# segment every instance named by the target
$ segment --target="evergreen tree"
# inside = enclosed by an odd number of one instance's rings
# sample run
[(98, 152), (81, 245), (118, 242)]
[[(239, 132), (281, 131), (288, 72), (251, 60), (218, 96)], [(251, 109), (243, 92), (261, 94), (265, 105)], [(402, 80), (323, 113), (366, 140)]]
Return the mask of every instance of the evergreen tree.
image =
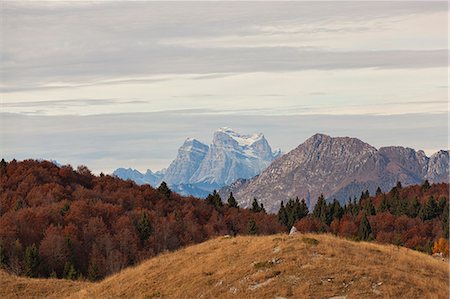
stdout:
[(323, 195), (321, 194), (313, 210), (313, 216), (320, 219), (322, 214), (323, 209), (325, 209), (322, 207), (326, 206), (326, 203)]
[(38, 273), (38, 269), (40, 264), (40, 260), (38, 250), (35, 244), (31, 245), (33, 246), (28, 246), (25, 251), (24, 260), (24, 271), (26, 276), (31, 277), (37, 277)]
[(431, 186), (428, 180), (425, 180), (421, 187), (422, 192), (423, 191), (426, 191), (430, 189), (431, 187)]
[(378, 196), (382, 194), (382, 191), (380, 187), (378, 186), (376, 190), (376, 196)]
[(299, 211), (298, 216), (299, 214), (299, 220), (305, 217), (309, 214), (309, 209), (307, 204), (306, 203), (305, 199), (302, 199), (300, 202)]
[(4, 173), (6, 169), (7, 163), (3, 158), (0, 162), (0, 174), (3, 174)]
[(68, 211), (69, 211), (70, 207), (71, 206), (67, 203), (66, 202), (62, 208), (61, 207), (60, 213), (63, 218)]
[(262, 202), (260, 205), (260, 212), (264, 213), (265, 215), (266, 213), (266, 211)]
[(4, 269), (6, 267), (7, 263), (7, 258), (5, 249), (1, 241), (0, 242), (0, 269)]
[(257, 233), (257, 227), (256, 223), (254, 219), (250, 219), (247, 226), (247, 233), (251, 235), (256, 235)]
[(238, 208), (238, 204), (234, 197), (232, 192), (230, 192), (230, 195), (227, 201), (228, 203), (228, 205), (229, 207)]
[(159, 193), (163, 194), (166, 198), (170, 198), (171, 192), (172, 192), (170, 188), (168, 187), (167, 183), (163, 181), (157, 189)]
[(420, 202), (418, 200), (417, 196), (410, 200), (408, 205), (406, 215), (412, 218), (416, 218), (418, 215), (421, 208)]
[(370, 216), (371, 215), (375, 215), (376, 213), (375, 208), (371, 199), (369, 197), (366, 201), (366, 203), (364, 209), (366, 214)]
[(383, 194), (382, 199), (379, 205), (378, 210), (377, 212), (380, 213), (389, 211), (390, 207), (389, 202), (388, 202), (386, 194)]
[(90, 264), (88, 268), (88, 279), (91, 281), (95, 281), (99, 279), (100, 277), (98, 267), (96, 263), (94, 262)]
[(331, 219), (341, 219), (344, 213), (344, 211), (339, 202), (335, 199), (334, 198), (332, 205), (331, 203), (330, 211), (331, 215)]
[(366, 214), (364, 214), (359, 227), (358, 234), (358, 239), (361, 240), (369, 240), (373, 238), (372, 234), (372, 230), (371, 226), (369, 222)]
[(206, 202), (211, 205), (212, 205), (217, 209), (218, 209), (223, 206), (222, 200), (219, 194), (215, 189), (213, 192), (213, 193), (208, 195), (206, 199)]
[(63, 276), (66, 279), (75, 280), (77, 277), (77, 272), (74, 266), (71, 262), (66, 262), (64, 267)]
[(256, 198), (255, 197), (252, 203), (252, 208), (250, 210), (255, 213), (260, 212), (265, 212), (264, 206), (261, 204), (260, 206)]
[(399, 189), (397, 190), (402, 189), (402, 185), (400, 181), (398, 181), (396, 185), (396, 188)]
[(438, 207), (434, 198), (432, 197), (434, 196), (430, 196), (428, 200), (421, 208), (419, 212), (419, 216), (423, 221), (430, 220), (436, 217)]
[(138, 233), (142, 244), (148, 239), (152, 232), (152, 228), (149, 221), (147, 214), (148, 213), (143, 212), (138, 222), (137, 227)]
[(450, 202), (446, 201), (446, 206), (445, 204), (444, 209), (442, 215), (442, 223), (443, 227), (444, 235), (447, 240), (449, 239), (449, 203)]
[(289, 228), (288, 225), (288, 215), (286, 211), (283, 200), (280, 205), (280, 210), (279, 208), (278, 215), (277, 213), (279, 223)]

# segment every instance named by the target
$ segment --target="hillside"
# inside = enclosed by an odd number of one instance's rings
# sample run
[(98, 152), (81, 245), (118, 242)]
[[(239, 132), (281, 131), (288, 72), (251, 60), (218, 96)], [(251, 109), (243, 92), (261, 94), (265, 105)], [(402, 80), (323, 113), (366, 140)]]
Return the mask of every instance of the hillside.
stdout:
[(75, 170), (69, 165), (59, 167), (51, 162), (30, 160), (19, 162), (13, 160), (8, 163), (3, 160), (0, 164), (0, 268), (5, 268), (14, 274), (36, 277), (76, 278), (80, 276), (94, 280), (116, 273), (122, 269), (165, 251), (172, 251), (185, 246), (202, 242), (217, 236), (227, 234), (247, 234), (249, 224), (253, 224), (257, 233), (268, 234), (286, 231), (278, 222), (276, 216), (226, 206), (220, 200), (210, 202), (190, 197), (182, 197), (173, 192), (164, 185), (157, 189), (147, 185), (139, 186), (132, 182), (105, 175), (95, 176), (84, 165)]
[(259, 175), (247, 181), (241, 180), (223, 189), (219, 192), (223, 198), (232, 192), (241, 207), (250, 207), (255, 196), (265, 206), (268, 212), (277, 212), (280, 206), (281, 201), (286, 201), (290, 198), (304, 198), (311, 210), (314, 206), (318, 198), (322, 194), (329, 200), (338, 199), (342, 205), (351, 197), (358, 196), (367, 189), (372, 195), (379, 186), (383, 192), (387, 192), (399, 181), (405, 186), (417, 184), (422, 184), (426, 179), (431, 183), (448, 183), (449, 152), (442, 150), (429, 157), (422, 151), (397, 146), (383, 147), (378, 149), (356, 138), (344, 137), (333, 137), (322, 134), (315, 134), (290, 152), (277, 159)]
[[(40, 280), (9, 277), (5, 286), (0, 289), (0, 298), (42, 296), (53, 298), (70, 295), (70, 298), (219, 298), (276, 298), (277, 296), (287, 298), (329, 298), (335, 296), (346, 296), (346, 298), (381, 298), (385, 297), (404, 298), (448, 298), (448, 287), (449, 271), (447, 263), (424, 254), (395, 246), (361, 242), (357, 243), (329, 235), (297, 234), (293, 236), (281, 235), (231, 238), (221, 237), (171, 253), (162, 254), (148, 260), (136, 267), (129, 268), (98, 283), (73, 283), (62, 280)], [(1, 274), (2, 282), (6, 274)]]

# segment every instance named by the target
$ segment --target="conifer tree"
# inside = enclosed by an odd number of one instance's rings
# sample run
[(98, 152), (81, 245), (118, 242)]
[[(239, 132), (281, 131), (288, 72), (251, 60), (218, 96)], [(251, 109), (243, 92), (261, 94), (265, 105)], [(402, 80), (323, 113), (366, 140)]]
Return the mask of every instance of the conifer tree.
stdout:
[(256, 223), (254, 219), (250, 219), (247, 226), (247, 233), (251, 235), (256, 235), (258, 231), (257, 232), (257, 227)]
[(26, 276), (31, 277), (37, 277), (38, 273), (38, 269), (40, 264), (40, 260), (38, 250), (35, 244), (32, 245), (27, 247), (25, 251), (24, 260), (24, 271)]
[(94, 262), (90, 264), (88, 268), (88, 279), (91, 281), (95, 281), (99, 279), (100, 277), (98, 267), (96, 263)]
[(279, 208), (278, 215), (277, 213), (279, 223), (289, 228), (288, 225), (288, 215), (286, 211), (283, 200), (280, 205), (280, 210)]
[(428, 200), (421, 208), (419, 212), (419, 216), (423, 221), (430, 220), (436, 217), (438, 207), (434, 198), (432, 197), (434, 196), (430, 196)]
[(6, 169), (7, 163), (3, 158), (0, 162), (0, 174), (3, 174), (4, 173)]
[(266, 209), (265, 211), (264, 205), (262, 202), (260, 205), (260, 212), (264, 213), (265, 215), (266, 213)]
[(338, 200), (334, 199), (332, 205), (331, 203), (330, 209), (331, 219), (341, 219), (344, 213), (344, 211), (340, 204)]
[(260, 212), (265, 212), (264, 206), (261, 204), (260, 206), (256, 198), (255, 197), (252, 203), (252, 208), (250, 210), (255, 213)]
[(382, 193), (382, 191), (380, 187), (378, 186), (376, 190), (376, 196), (383, 194)]
[(163, 181), (157, 189), (159, 193), (163, 194), (166, 198), (170, 198), (171, 192), (172, 192), (170, 188), (168, 187), (167, 183)]
[(389, 207), (389, 202), (388, 202), (386, 194), (383, 194), (382, 199), (379, 205), (378, 210), (377, 212), (380, 213), (389, 211), (390, 205)]
[(64, 267), (63, 276), (66, 279), (75, 280), (77, 277), (77, 272), (74, 266), (71, 262), (66, 262)]
[(7, 262), (7, 258), (6, 254), (5, 249), (1, 241), (0, 242), (0, 269), (4, 269), (6, 266)]
[(326, 204), (323, 194), (321, 194), (313, 210), (313, 216), (320, 219), (322, 214), (323, 207), (327, 205)]
[(217, 209), (218, 209), (223, 206), (222, 200), (219, 194), (216, 190), (213, 190), (213, 193), (208, 195), (206, 199), (206, 202), (211, 205), (212, 205)]
[(227, 201), (229, 207), (238, 208), (238, 204), (234, 197), (232, 192), (230, 192), (230, 195)]
[(361, 221), (358, 232), (358, 239), (361, 240), (369, 240), (373, 238), (372, 233), (372, 229), (369, 222), (366, 214), (364, 214), (361, 220)]
[(426, 191), (430, 189), (431, 187), (431, 186), (428, 180), (425, 180), (421, 187), (422, 192), (423, 191)]
[(449, 238), (449, 203), (450, 202), (446, 201), (446, 206), (445, 204), (442, 216), (442, 224), (445, 238), (448, 240)]
[(142, 213), (137, 225), (137, 228), (139, 235), (140, 240), (142, 244), (148, 239), (152, 232), (152, 228), (149, 221), (147, 214), (147, 213), (144, 212)]
[(409, 217), (414, 218), (418, 216), (421, 206), (419, 201), (417, 197), (414, 197), (413, 199), (409, 201), (407, 211), (406, 213)]
[(376, 213), (375, 208), (371, 199), (369, 197), (366, 201), (365, 209), (365, 213), (370, 216), (371, 215), (375, 215)]

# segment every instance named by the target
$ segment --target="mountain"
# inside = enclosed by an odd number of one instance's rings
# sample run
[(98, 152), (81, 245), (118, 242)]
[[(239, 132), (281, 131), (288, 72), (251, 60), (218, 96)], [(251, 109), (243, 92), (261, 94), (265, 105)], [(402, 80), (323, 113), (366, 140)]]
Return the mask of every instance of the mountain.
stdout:
[(167, 171), (164, 176), (163, 180), (167, 183), (171, 185), (186, 184), (190, 182), (190, 179), (198, 169), (207, 154), (209, 149), (208, 145), (204, 144), (199, 141), (195, 139), (188, 138), (178, 150), (178, 154), (174, 161), (170, 165), (167, 169)]
[(148, 169), (145, 174), (142, 173), (135, 169), (127, 168), (129, 169), (122, 168), (118, 168), (112, 173), (119, 178), (126, 180), (130, 179), (140, 185), (147, 184), (152, 186), (156, 186), (160, 184), (165, 173), (165, 170), (154, 172)]
[(449, 289), (447, 284), (449, 277), (449, 269), (446, 261), (438, 260), (428, 255), (408, 249), (391, 245), (352, 241), (336, 237), (330, 234), (298, 234), (291, 236), (278, 234), (270, 236), (256, 236), (220, 237), (195, 245), (189, 246), (175, 252), (165, 253), (144, 261), (98, 282), (75, 281), (63, 279), (36, 279), (19, 277), (0, 271), (1, 288), (0, 297), (5, 298), (195, 298), (388, 298), (449, 298)]
[(215, 189), (219, 189), (224, 186), (232, 183), (239, 179), (249, 179), (259, 174), (274, 160), (282, 155), (280, 148), (273, 151), (262, 133), (246, 135), (237, 132), (229, 128), (225, 127), (215, 131), (211, 145), (207, 145), (193, 138), (188, 138), (179, 149), (177, 156), (162, 175), (153, 173), (151, 180), (136, 170), (128, 169), (118, 169), (113, 173), (123, 179), (131, 179), (140, 184), (148, 183), (155, 187), (163, 180), (177, 193), (187, 196), (205, 197)]
[(440, 151), (428, 158), (424, 152), (402, 147), (383, 147), (378, 149), (356, 138), (342, 137), (335, 138), (322, 134), (315, 134), (295, 149), (276, 160), (258, 176), (246, 181), (241, 180), (220, 190), (221, 198), (226, 198), (231, 191), (241, 207), (249, 207), (255, 197), (271, 212), (276, 212), (281, 202), (293, 197), (305, 198), (310, 208), (314, 206), (321, 193), (328, 199), (336, 198), (343, 204), (351, 197), (360, 196), (361, 192), (367, 189), (373, 194), (378, 186), (384, 191), (389, 191), (399, 180), (403, 185), (419, 184), (428, 179), (431, 183), (448, 182), (449, 151)]
[(189, 180), (190, 183), (206, 183), (224, 185), (230, 184), (241, 178), (251, 178), (258, 174), (268, 166), (275, 158), (271, 148), (263, 134), (242, 135), (229, 128), (221, 128), (214, 133), (213, 140), (205, 157), (197, 170)]

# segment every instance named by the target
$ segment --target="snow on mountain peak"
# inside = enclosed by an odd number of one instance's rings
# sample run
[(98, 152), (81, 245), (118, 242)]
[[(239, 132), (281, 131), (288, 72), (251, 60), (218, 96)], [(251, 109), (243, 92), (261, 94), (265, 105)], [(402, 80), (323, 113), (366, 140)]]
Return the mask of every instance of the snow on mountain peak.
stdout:
[(219, 133), (223, 133), (237, 142), (239, 146), (246, 147), (250, 146), (265, 137), (262, 133), (257, 133), (249, 135), (240, 134), (234, 130), (228, 127), (223, 127), (216, 130), (216, 134)]

